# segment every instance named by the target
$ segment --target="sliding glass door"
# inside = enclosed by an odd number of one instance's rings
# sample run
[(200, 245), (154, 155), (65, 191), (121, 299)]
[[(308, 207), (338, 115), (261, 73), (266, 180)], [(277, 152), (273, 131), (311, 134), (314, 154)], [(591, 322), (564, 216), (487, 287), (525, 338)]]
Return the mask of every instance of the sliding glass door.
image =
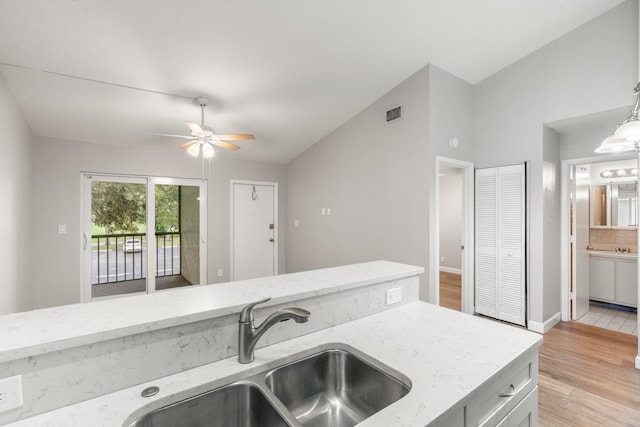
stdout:
[(195, 180), (149, 177), (129, 177), (83, 174), (83, 301), (126, 294), (147, 293), (159, 290), (206, 283), (206, 185), (204, 181)]

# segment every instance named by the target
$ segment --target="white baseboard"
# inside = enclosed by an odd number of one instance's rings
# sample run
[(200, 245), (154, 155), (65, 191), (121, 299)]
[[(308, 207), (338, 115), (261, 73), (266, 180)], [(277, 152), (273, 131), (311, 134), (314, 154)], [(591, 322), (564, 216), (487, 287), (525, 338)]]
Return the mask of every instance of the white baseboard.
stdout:
[(462, 270), (457, 268), (446, 267), (444, 266), (440, 266), (439, 269), (439, 271), (444, 272), (456, 274), (462, 274)]
[(561, 314), (562, 313), (558, 312), (543, 323), (529, 320), (528, 325), (528, 329), (532, 331), (537, 333), (544, 334), (556, 325), (561, 319)]

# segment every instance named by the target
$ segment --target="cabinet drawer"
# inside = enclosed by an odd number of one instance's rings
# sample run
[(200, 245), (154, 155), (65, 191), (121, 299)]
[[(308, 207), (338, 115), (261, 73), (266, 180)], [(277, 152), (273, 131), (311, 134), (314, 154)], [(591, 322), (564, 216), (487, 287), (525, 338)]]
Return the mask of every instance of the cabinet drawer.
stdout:
[(469, 405), (467, 409), (468, 426), (474, 426), (489, 427), (494, 426), (503, 418), (526, 396), (537, 386), (537, 354), (517, 363), (488, 384), (476, 393), (477, 397)]

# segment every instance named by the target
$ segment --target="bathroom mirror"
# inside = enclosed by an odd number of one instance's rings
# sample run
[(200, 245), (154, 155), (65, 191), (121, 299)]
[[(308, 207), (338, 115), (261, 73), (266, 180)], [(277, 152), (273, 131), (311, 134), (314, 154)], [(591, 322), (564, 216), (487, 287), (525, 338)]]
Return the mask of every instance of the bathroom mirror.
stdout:
[(637, 183), (632, 182), (626, 183), (611, 184), (611, 207), (612, 211), (611, 218), (611, 224), (613, 228), (636, 228), (638, 223), (637, 218)]
[(611, 225), (609, 212), (610, 212), (611, 195), (609, 184), (591, 186), (590, 203), (590, 224), (591, 228), (610, 228)]
[(622, 182), (620, 183), (600, 184), (591, 186), (590, 203), (590, 224), (591, 228), (637, 228), (638, 223), (636, 202), (637, 198), (637, 182)]

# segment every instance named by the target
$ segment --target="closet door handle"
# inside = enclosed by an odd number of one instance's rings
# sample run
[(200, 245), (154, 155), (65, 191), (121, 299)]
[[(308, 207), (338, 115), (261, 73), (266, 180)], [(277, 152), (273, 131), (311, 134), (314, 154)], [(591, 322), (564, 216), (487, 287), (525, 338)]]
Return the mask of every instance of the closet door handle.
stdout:
[(511, 384), (510, 387), (511, 391), (508, 393), (501, 393), (500, 392), (499, 397), (511, 397), (515, 395), (516, 394), (516, 390), (513, 384)]
[(87, 234), (85, 233), (83, 233), (83, 250), (86, 250), (87, 245), (88, 241)]

